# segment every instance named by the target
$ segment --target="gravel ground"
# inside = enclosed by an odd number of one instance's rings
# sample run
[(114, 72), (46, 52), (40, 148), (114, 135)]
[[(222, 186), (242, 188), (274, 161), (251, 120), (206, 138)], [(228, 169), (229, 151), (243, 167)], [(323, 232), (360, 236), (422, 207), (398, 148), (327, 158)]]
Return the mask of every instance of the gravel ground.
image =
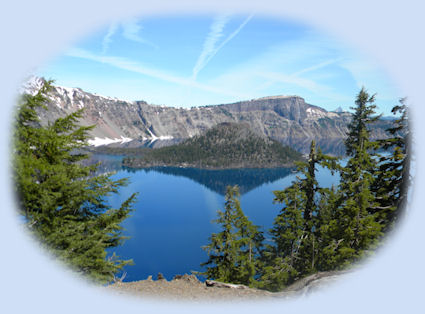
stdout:
[(333, 284), (341, 278), (348, 271), (339, 271), (337, 272), (325, 272), (313, 274), (298, 281), (281, 292), (273, 293), (267, 291), (249, 288), (245, 286), (239, 285), (235, 288), (208, 286), (204, 282), (200, 282), (195, 275), (184, 275), (169, 281), (165, 279), (154, 280), (150, 279), (132, 282), (118, 282), (105, 288), (121, 295), (131, 295), (145, 298), (178, 301), (240, 301), (248, 300), (252, 301), (285, 299), (285, 298), (305, 296)]
[(132, 282), (118, 282), (106, 288), (123, 295), (130, 295), (158, 299), (163, 299), (179, 301), (196, 301), (221, 300), (225, 301), (238, 300), (260, 300), (275, 297), (273, 293), (261, 290), (253, 289), (244, 286), (243, 289), (218, 287), (208, 287), (205, 283), (201, 282), (193, 275), (184, 275), (180, 278), (169, 281), (162, 279), (154, 281), (150, 279)]

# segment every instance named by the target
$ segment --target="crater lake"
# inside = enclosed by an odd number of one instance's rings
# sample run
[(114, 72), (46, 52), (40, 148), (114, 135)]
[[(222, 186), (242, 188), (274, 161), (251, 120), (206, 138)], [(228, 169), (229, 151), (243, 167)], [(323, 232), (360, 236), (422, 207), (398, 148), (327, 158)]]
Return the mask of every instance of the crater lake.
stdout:
[[(264, 232), (265, 238), (269, 238), (268, 231), (272, 226), (274, 219), (282, 208), (283, 204), (275, 203), (273, 191), (287, 188), (295, 178), (294, 168), (248, 169), (209, 170), (193, 168), (159, 167), (144, 169), (126, 169), (121, 166), (122, 156), (102, 155), (96, 154), (91, 157), (91, 162), (101, 162), (100, 172), (114, 172), (112, 179), (128, 178), (129, 182), (127, 186), (120, 188), (119, 193), (109, 197), (108, 202), (116, 208), (135, 192), (139, 193), (130, 217), (122, 224), (124, 229), (123, 234), (128, 237), (123, 244), (109, 251), (110, 255), (114, 252), (123, 259), (132, 259), (135, 264), (124, 267), (126, 275), (123, 281), (136, 281), (145, 279), (150, 275), (155, 279), (159, 272), (169, 281), (176, 275), (205, 270), (199, 265), (208, 259), (207, 253), (201, 247), (209, 243), (209, 238), (212, 233), (219, 232), (219, 226), (213, 222), (217, 217), (217, 210), (224, 210), (224, 196), (227, 185), (238, 185), (241, 193), (240, 202), (245, 215)], [(328, 187), (339, 182), (338, 174), (333, 176), (329, 170), (318, 168), (317, 179), (322, 186)]]

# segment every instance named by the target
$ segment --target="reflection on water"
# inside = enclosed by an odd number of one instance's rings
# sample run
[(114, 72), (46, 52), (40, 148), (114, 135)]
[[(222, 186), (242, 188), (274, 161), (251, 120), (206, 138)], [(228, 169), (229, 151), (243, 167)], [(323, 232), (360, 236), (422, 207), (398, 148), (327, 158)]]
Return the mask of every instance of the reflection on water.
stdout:
[(224, 196), (227, 186), (239, 185), (240, 193), (244, 194), (264, 184), (270, 183), (285, 177), (292, 173), (295, 168), (281, 168), (249, 169), (234, 169), (214, 170), (194, 168), (168, 167), (156, 167), (141, 169), (137, 169), (122, 167), (122, 160), (124, 156), (120, 156), (93, 154), (89, 160), (84, 163), (88, 165), (91, 164), (100, 163), (96, 174), (115, 172), (123, 170), (129, 173), (135, 173), (141, 171), (148, 173), (152, 171), (160, 173), (188, 178), (195, 182), (200, 184), (215, 192)]
[(124, 235), (130, 237), (122, 245), (110, 251), (125, 259), (133, 259), (135, 264), (124, 269), (127, 274), (125, 281), (131, 281), (145, 279), (150, 275), (155, 276), (160, 272), (168, 279), (172, 279), (174, 275), (204, 270), (199, 265), (207, 259), (207, 254), (201, 247), (207, 244), (212, 233), (218, 231), (217, 226), (212, 221), (217, 218), (217, 210), (224, 209), (224, 192), (227, 185), (238, 184), (242, 192), (241, 205), (246, 215), (256, 224), (267, 230), (271, 226), (282, 205), (273, 203), (273, 191), (287, 187), (294, 177), (289, 169), (258, 169), (212, 170), (176, 168), (120, 169), (120, 158), (113, 156), (93, 156), (91, 162), (102, 160), (102, 170), (106, 172), (115, 171), (111, 179), (129, 178), (129, 185), (121, 188), (118, 195), (111, 195), (108, 199), (110, 205), (116, 208), (134, 192), (139, 193), (131, 216), (123, 222)]
[[(133, 170), (121, 168), (122, 156), (93, 155), (89, 163), (101, 162), (100, 172), (114, 172), (112, 179), (129, 178), (129, 185), (119, 189), (119, 193), (108, 197), (109, 204), (117, 209), (134, 191), (139, 193), (130, 217), (123, 222), (124, 235), (130, 237), (122, 245), (110, 250), (124, 259), (133, 259), (135, 265), (124, 267), (127, 274), (125, 281), (145, 280), (149, 275), (155, 276), (160, 272), (169, 280), (175, 275), (204, 270), (199, 264), (205, 262), (208, 257), (201, 247), (207, 244), (211, 234), (218, 231), (218, 226), (211, 222), (217, 218), (217, 211), (224, 208), (224, 191), (227, 185), (239, 184), (242, 194), (240, 199), (242, 209), (248, 218), (266, 232), (271, 226), (282, 205), (273, 203), (275, 190), (281, 190), (290, 185), (295, 176), (290, 169), (281, 168), (273, 169), (255, 169), (213, 170), (178, 168), (157, 168)], [(338, 181), (338, 177), (331, 176), (329, 170), (319, 168), (317, 178), (321, 185), (328, 186)]]
[[(238, 185), (240, 189), (240, 193), (244, 194), (264, 184), (270, 183), (285, 177), (289, 175), (293, 169), (289, 168), (253, 169), (237, 169), (211, 170), (195, 168), (163, 167), (155, 167), (144, 169), (147, 172), (153, 171), (161, 173), (184, 177), (188, 178), (202, 185), (215, 192), (224, 196), (228, 185)], [(127, 171), (132, 172), (140, 171), (141, 170), (126, 169)]]

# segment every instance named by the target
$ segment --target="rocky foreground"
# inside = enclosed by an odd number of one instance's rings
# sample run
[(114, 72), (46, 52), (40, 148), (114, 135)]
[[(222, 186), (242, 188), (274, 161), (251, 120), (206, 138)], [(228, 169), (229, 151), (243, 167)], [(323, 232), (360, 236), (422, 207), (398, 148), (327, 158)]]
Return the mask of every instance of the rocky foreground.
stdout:
[(339, 280), (348, 271), (335, 271), (333, 272), (321, 272), (311, 275), (300, 280), (288, 287), (283, 291), (274, 293), (262, 290), (254, 289), (241, 285), (228, 284), (212, 281), (201, 282), (193, 275), (176, 276), (173, 280), (168, 281), (160, 276), (158, 280), (153, 280), (150, 276), (148, 279), (134, 282), (118, 282), (106, 288), (122, 295), (130, 295), (144, 298), (157, 299), (164, 299), (178, 301), (198, 301), (219, 300), (226, 301), (249, 300), (283, 299), (293, 297), (304, 296), (333, 284)]

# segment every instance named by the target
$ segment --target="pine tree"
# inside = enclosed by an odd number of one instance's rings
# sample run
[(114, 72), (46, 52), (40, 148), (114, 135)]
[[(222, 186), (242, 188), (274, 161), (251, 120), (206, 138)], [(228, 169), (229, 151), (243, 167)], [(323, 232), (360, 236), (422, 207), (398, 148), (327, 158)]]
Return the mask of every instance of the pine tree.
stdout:
[(379, 169), (377, 171), (377, 178), (373, 186), (377, 201), (379, 204), (374, 208), (384, 225), (384, 229), (388, 230), (393, 228), (395, 223), (402, 217), (407, 204), (408, 189), (411, 181), (410, 174), (410, 132), (408, 122), (408, 111), (405, 103), (406, 99), (401, 99), (399, 105), (393, 107), (392, 113), (401, 115), (394, 122), (394, 126), (387, 130), (393, 137), (379, 141), (380, 147), (388, 153), (380, 157)]
[(273, 245), (269, 245), (264, 253), (263, 266), (258, 286), (265, 289), (273, 291), (278, 291), (296, 279), (299, 275), (299, 270), (296, 268), (299, 261), (299, 254), (300, 248), (306, 236), (303, 203), (304, 202), (299, 182), (295, 182), (289, 187), (282, 191), (275, 191), (275, 201), (286, 204), (275, 219), (273, 228), (269, 231), (272, 237)]
[(33, 96), (25, 93), (18, 107), (14, 131), (13, 170), (19, 210), (25, 218), (30, 231), (40, 240), (42, 244), (60, 260), (71, 266), (74, 270), (98, 282), (108, 282), (114, 278), (114, 274), (121, 270), (123, 266), (132, 262), (122, 260), (114, 255), (108, 257), (106, 250), (117, 246), (123, 241), (121, 222), (128, 217), (135, 194), (126, 200), (119, 209), (113, 209), (105, 202), (105, 198), (112, 193), (118, 193), (118, 188), (126, 184), (126, 180), (112, 181), (108, 175), (94, 176), (97, 165), (88, 167), (80, 164), (88, 156), (80, 150), (87, 145), (87, 132), (93, 127), (77, 127), (76, 123), (82, 114), (81, 110), (59, 119), (45, 126), (41, 125), (37, 111), (48, 109), (45, 105), (51, 84), (50, 80)]
[(377, 159), (369, 152), (376, 147), (376, 143), (371, 141), (368, 126), (379, 118), (375, 113), (374, 95), (370, 96), (363, 87), (357, 97), (352, 120), (348, 127), (349, 129), (348, 136), (345, 142), (347, 155), (349, 159), (346, 165), (341, 172), (341, 181), (339, 187), (341, 200), (335, 216), (337, 225), (334, 225), (333, 232), (334, 240), (337, 245), (334, 249), (336, 264), (342, 266), (346, 265), (359, 258), (376, 245), (381, 234), (382, 227), (379, 223), (372, 209), (377, 205), (374, 195), (370, 189), (374, 181), (374, 175), (377, 165)]
[(298, 163), (298, 171), (302, 174), (304, 178), (300, 180), (301, 189), (304, 193), (304, 228), (307, 233), (300, 251), (300, 262), (298, 267), (301, 273), (305, 275), (320, 270), (317, 264), (321, 259), (321, 250), (323, 243), (321, 231), (322, 225), (327, 223), (326, 216), (322, 212), (324, 209), (324, 200), (328, 199), (330, 193), (329, 189), (320, 186), (316, 178), (317, 166), (329, 169), (332, 175), (337, 171), (341, 169), (338, 158), (323, 154), (320, 149), (316, 147), (314, 139), (311, 144), (310, 151), (307, 162)]
[(207, 262), (201, 264), (201, 266), (210, 265), (203, 274), (209, 279), (214, 279), (218, 281), (248, 285), (254, 285), (258, 266), (258, 258), (261, 251), (263, 237), (257, 226), (253, 225), (244, 214), (241, 208), (239, 200), (240, 195), (238, 186), (228, 186), (225, 198), (225, 211), (218, 211), (219, 218), (213, 221), (221, 226), (221, 232), (212, 234), (210, 238), (211, 243), (202, 248), (208, 252), (209, 258)]
[[(362, 88), (356, 99), (355, 113), (348, 127), (349, 131), (345, 142), (348, 161), (345, 167), (341, 166), (336, 158), (324, 155), (320, 151), (316, 151), (314, 142), (312, 142), (308, 162), (297, 163), (299, 176), (289, 187), (282, 191), (275, 191), (275, 201), (286, 204), (275, 220), (271, 232), (273, 245), (268, 245), (263, 255), (261, 275), (257, 286), (277, 292), (294, 281), (314, 272), (333, 270), (345, 267), (367, 255), (378, 245), (382, 235), (401, 215), (407, 200), (408, 188), (410, 180), (409, 131), (407, 127), (407, 114), (405, 104), (393, 108), (393, 113), (401, 113), (401, 117), (395, 121), (395, 126), (388, 130), (394, 137), (378, 142), (371, 141), (368, 126), (379, 118), (375, 113), (374, 96), (371, 96)], [(339, 172), (341, 179), (338, 187), (323, 188), (318, 185), (315, 174), (317, 165)], [(380, 155), (375, 152), (377, 148), (392, 149), (392, 155)]]
[(316, 266), (318, 271), (327, 271), (336, 269), (341, 265), (338, 249), (343, 240), (342, 231), (340, 230), (339, 215), (341, 208), (342, 199), (340, 190), (335, 188), (333, 185), (330, 189), (322, 189), (321, 197), (319, 205), (318, 226), (318, 253)]
[(320, 232), (322, 219), (320, 213), (320, 205), (322, 196), (327, 190), (320, 187), (316, 178), (317, 165), (321, 165), (335, 171), (339, 166), (336, 158), (325, 155), (316, 147), (315, 141), (312, 141), (307, 162), (297, 162), (297, 170), (300, 175), (292, 185), (282, 191), (275, 191), (275, 202), (284, 203), (284, 207), (274, 221), (274, 226), (270, 231), (274, 245), (270, 246), (264, 254), (266, 258), (265, 265), (260, 279), (262, 287), (277, 291), (298, 278), (318, 270), (316, 264), (320, 257)]

